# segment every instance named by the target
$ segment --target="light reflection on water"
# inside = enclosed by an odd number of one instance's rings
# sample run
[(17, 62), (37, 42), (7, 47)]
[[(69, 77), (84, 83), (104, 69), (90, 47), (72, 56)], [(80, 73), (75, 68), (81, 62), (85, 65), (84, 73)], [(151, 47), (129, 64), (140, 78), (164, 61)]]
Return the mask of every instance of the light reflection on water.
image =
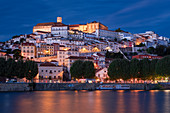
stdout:
[(169, 113), (170, 111), (170, 90), (160, 91), (153, 90), (149, 91), (138, 90), (126, 91), (121, 90), (117, 91), (48, 91), (26, 92), (10, 92), (0, 93), (0, 113)]

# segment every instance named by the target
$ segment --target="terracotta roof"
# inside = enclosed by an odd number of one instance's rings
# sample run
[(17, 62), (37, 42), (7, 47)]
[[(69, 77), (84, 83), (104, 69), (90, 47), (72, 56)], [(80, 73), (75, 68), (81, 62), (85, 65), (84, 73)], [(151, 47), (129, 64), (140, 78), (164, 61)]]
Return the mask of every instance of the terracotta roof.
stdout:
[(27, 43), (22, 43), (22, 46), (36, 46), (32, 43), (31, 43), (25, 42)]
[(69, 27), (79, 27), (79, 24), (75, 24), (73, 25), (69, 25)]
[(50, 61), (53, 62), (57, 62), (59, 61), (53, 60)]
[(58, 22), (56, 24), (55, 22), (52, 26), (52, 27), (56, 27), (65, 26), (69, 26), (62, 23)]
[(88, 59), (95, 60), (91, 57), (79, 56), (78, 56), (71, 56), (66, 59)]
[(46, 23), (39, 23), (35, 26), (50, 26), (51, 24), (51, 26), (56, 22), (48, 22)]
[(56, 67), (56, 65), (52, 63), (47, 62), (45, 63), (40, 64), (40, 66), (45, 66)]

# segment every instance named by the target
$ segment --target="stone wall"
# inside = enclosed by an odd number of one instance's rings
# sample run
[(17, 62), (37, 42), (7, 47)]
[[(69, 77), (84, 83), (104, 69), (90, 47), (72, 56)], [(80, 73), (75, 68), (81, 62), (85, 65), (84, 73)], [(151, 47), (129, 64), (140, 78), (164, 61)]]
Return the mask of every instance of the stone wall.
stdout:
[(32, 89), (29, 84), (25, 83), (0, 83), (0, 91), (30, 91)]
[[(96, 86), (97, 87), (101, 84), (97, 83), (36, 83), (32, 84), (26, 83), (1, 83), (0, 86), (0, 91), (33, 91), (31, 90), (38, 91), (47, 91), (64, 90), (96, 90)], [(157, 84), (127, 84), (130, 85), (130, 89), (133, 90), (144, 90), (161, 89), (166, 89), (170, 88), (169, 85), (167, 88), (167, 85), (163, 85), (165, 86), (163, 87)], [(106, 84), (112, 85), (116, 85), (118, 84), (108, 83), (103, 83)]]

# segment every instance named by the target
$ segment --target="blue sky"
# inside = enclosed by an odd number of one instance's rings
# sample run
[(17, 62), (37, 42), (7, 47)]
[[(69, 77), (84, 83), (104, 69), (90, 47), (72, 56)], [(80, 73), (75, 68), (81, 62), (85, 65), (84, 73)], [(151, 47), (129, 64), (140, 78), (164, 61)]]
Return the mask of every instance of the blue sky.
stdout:
[(168, 37), (170, 37), (170, 29), (169, 31), (170, 23), (170, 0), (0, 0), (0, 41), (5, 41), (11, 38), (11, 36), (16, 35), (28, 33), (32, 33), (32, 27), (38, 23), (47, 22), (55, 22), (58, 15), (59, 16), (63, 17), (63, 24), (72, 24), (85, 23), (90, 22), (95, 20), (100, 22), (109, 27), (110, 30), (113, 30), (119, 27), (126, 31), (133, 33), (145, 32), (147, 30), (152, 30), (161, 35)]

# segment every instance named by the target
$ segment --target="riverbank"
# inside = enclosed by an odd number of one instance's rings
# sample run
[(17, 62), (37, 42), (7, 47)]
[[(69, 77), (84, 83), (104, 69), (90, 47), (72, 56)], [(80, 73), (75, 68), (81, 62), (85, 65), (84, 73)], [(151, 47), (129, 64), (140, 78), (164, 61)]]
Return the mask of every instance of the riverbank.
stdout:
[[(68, 90), (88, 90), (92, 91), (97, 89), (96, 88), (100, 85), (102, 85), (99, 83), (32, 83), (34, 84), (30, 83), (1, 83), (0, 85), (0, 89), (1, 93), (3, 91), (51, 91)], [(130, 85), (130, 90), (170, 90), (170, 84), (127, 84)], [(117, 85), (119, 84), (109, 83), (104, 83), (102, 84), (112, 85)]]

